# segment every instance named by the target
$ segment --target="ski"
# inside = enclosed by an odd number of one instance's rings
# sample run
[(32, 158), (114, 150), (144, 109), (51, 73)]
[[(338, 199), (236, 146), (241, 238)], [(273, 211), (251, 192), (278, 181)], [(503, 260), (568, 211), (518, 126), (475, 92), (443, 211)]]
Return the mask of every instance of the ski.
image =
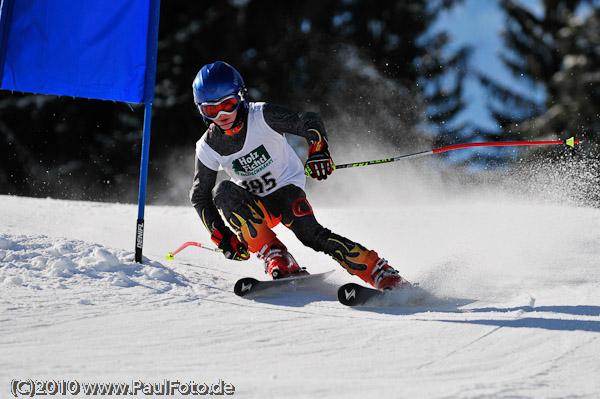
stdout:
[(323, 280), (334, 271), (333, 270), (326, 272), (299, 276), (295, 276), (273, 280), (260, 280), (250, 277), (241, 278), (236, 283), (234, 287), (234, 293), (239, 296), (252, 296), (265, 293), (274, 288), (289, 286), (298, 286)]
[(417, 285), (411, 285), (407, 287), (391, 290), (380, 290), (353, 283), (349, 283), (341, 286), (338, 290), (338, 298), (339, 302), (347, 306), (399, 306), (417, 304), (423, 301), (428, 293)]
[(338, 298), (339, 302), (345, 305), (350, 306), (354, 306), (361, 305), (367, 302), (372, 298), (380, 296), (384, 294), (384, 292), (373, 288), (369, 288), (355, 283), (347, 283), (338, 288)]

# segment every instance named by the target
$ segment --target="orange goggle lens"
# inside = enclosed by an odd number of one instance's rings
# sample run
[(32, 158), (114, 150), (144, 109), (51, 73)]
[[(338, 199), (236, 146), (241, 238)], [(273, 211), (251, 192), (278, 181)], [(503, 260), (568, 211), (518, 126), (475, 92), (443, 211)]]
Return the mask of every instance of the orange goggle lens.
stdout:
[(206, 117), (210, 119), (214, 119), (218, 118), (221, 113), (230, 114), (236, 111), (240, 104), (240, 100), (237, 96), (233, 96), (224, 99), (219, 102), (213, 103), (205, 103), (199, 104), (199, 108), (202, 114)]

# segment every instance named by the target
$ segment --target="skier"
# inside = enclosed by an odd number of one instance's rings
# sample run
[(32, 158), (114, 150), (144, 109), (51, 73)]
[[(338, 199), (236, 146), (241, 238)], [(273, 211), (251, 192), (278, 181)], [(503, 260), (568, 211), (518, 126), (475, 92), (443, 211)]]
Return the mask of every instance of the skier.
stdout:
[[(409, 284), (375, 252), (332, 232), (318, 223), (304, 191), (306, 175), (324, 181), (332, 172), (332, 161), (329, 151), (325, 127), (320, 117), (314, 112), (295, 112), (287, 108), (261, 102), (247, 102), (244, 82), (240, 74), (229, 64), (219, 61), (201, 68), (192, 84), (195, 103), (208, 128), (196, 145), (195, 174), (189, 199), (211, 235), (211, 239), (223, 252), (226, 258), (234, 260), (248, 260), (251, 252), (264, 261), (266, 273), (274, 279), (307, 274), (306, 269), (299, 266), (286, 247), (276, 236), (272, 228), (281, 222), (293, 232), (304, 245), (331, 256), (351, 274), (357, 276), (377, 289), (391, 289)], [(304, 166), (284, 137), (284, 132), (305, 138), (309, 146), (308, 157)], [(225, 171), (231, 179), (222, 181), (217, 185), (217, 173), (220, 169)], [(232, 227), (233, 233), (224, 221)]]

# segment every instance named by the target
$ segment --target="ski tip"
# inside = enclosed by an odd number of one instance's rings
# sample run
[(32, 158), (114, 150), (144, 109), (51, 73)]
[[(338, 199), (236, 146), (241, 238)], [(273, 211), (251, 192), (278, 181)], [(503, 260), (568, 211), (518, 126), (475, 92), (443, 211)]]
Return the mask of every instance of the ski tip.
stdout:
[(174, 254), (172, 252), (168, 252), (166, 255), (166, 259), (169, 261), (175, 260), (174, 259)]
[(258, 283), (258, 280), (250, 277), (246, 277), (248, 278), (243, 278), (237, 281), (234, 287), (234, 293), (239, 296), (244, 296), (250, 293), (255, 285)]
[(344, 305), (349, 306), (353, 303), (352, 299), (356, 296), (356, 292), (355, 289), (352, 285), (352, 283), (349, 283), (339, 287), (337, 293), (338, 301)]
[(337, 293), (338, 301), (342, 304), (348, 306), (354, 306), (361, 305), (368, 301), (372, 296), (377, 295), (380, 291), (362, 286), (358, 284), (352, 283), (347, 283), (340, 287), (339, 288)]
[(338, 289), (338, 299), (341, 304), (352, 307), (357, 306), (377, 307), (396, 306), (416, 305), (426, 300), (428, 293), (417, 284), (409, 284), (395, 289), (385, 290), (380, 290), (353, 283), (349, 283), (342, 286)]

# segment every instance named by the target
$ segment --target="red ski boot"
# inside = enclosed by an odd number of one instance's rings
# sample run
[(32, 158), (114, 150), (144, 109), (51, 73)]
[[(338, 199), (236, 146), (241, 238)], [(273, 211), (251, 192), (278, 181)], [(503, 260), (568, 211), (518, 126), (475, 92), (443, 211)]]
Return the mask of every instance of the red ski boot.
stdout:
[(369, 250), (361, 245), (350, 240), (332, 233), (326, 244), (324, 252), (331, 256), (347, 270), (350, 274), (355, 275), (375, 288), (381, 290), (399, 288), (410, 286), (410, 283), (399, 275), (397, 271), (390, 266), (385, 259), (381, 258), (375, 251)]
[(377, 289), (381, 290), (399, 288), (410, 285), (408, 281), (402, 278), (396, 270), (389, 265), (385, 259), (379, 257), (375, 251), (369, 250), (357, 246), (353, 249), (357, 250), (352, 253), (352, 260), (346, 258), (342, 263), (350, 273), (356, 275)]
[(406, 286), (411, 284), (399, 275), (398, 271), (392, 268), (385, 259), (379, 258), (370, 272), (370, 277), (368, 282), (378, 289), (383, 290), (405, 287)]
[(309, 274), (305, 268), (301, 268), (287, 249), (276, 237), (257, 252), (257, 256), (265, 262), (265, 272), (269, 274), (274, 280), (282, 278)]
[[(397, 271), (390, 266), (385, 259), (379, 257), (375, 251), (369, 250), (358, 244), (349, 242), (344, 245), (339, 245), (333, 253), (333, 258), (341, 264), (349, 273), (357, 276), (375, 288), (381, 290), (399, 288), (411, 285), (408, 281), (402, 278)], [(338, 244), (343, 244), (339, 239)]]

